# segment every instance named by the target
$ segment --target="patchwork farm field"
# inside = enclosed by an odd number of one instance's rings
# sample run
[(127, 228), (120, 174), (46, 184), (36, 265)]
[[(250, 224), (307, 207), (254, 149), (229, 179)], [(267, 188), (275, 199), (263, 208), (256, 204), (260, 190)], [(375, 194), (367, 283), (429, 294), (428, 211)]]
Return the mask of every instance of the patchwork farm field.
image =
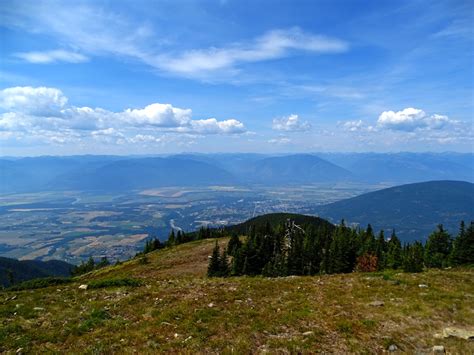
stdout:
[(99, 258), (105, 256), (113, 261), (127, 259), (141, 249), (145, 239), (149, 237), (156, 237), (165, 240), (171, 229), (191, 231), (207, 225), (216, 226), (238, 223), (256, 215), (275, 212), (311, 213), (315, 206), (346, 198), (379, 188), (379, 186), (371, 186), (352, 184), (310, 185), (294, 187), (217, 186), (199, 187), (174, 187), (143, 190), (120, 194), (103, 194), (83, 191), (51, 192), (0, 195), (0, 255), (20, 259), (60, 259), (73, 263), (77, 263), (90, 257)]

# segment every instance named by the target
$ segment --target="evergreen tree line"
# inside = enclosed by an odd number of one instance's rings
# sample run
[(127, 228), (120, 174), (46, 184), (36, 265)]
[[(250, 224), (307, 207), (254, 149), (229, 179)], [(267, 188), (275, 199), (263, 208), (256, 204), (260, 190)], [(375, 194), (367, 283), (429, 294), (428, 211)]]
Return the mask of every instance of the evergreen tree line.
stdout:
[(84, 261), (80, 264), (76, 266), (72, 269), (71, 274), (72, 276), (76, 276), (87, 273), (91, 271), (99, 269), (110, 265), (111, 264), (107, 257), (103, 257), (97, 262), (91, 257), (86, 261)]
[(402, 245), (394, 230), (388, 241), (382, 230), (377, 236), (370, 225), (365, 229), (354, 229), (346, 226), (343, 222), (331, 231), (325, 226), (318, 227), (310, 226), (304, 229), (289, 220), (273, 230), (269, 223), (261, 230), (252, 227), (243, 242), (236, 233), (232, 235), (226, 248), (221, 252), (217, 242), (209, 261), (207, 276), (262, 275), (271, 277), (293, 275), (307, 275), (341, 273), (349, 273), (355, 271), (369, 272), (387, 269), (398, 269), (408, 272), (421, 272), (424, 267), (435, 268), (470, 264), (474, 264), (474, 221), (467, 228), (462, 221), (458, 234), (455, 239), (440, 226), (429, 236), (425, 245), (419, 242), (409, 243)]

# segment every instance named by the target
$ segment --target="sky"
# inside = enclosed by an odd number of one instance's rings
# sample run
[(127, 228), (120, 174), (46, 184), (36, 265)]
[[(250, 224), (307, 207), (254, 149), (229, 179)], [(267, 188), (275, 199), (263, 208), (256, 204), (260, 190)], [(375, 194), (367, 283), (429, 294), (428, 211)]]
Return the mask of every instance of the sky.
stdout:
[(166, 154), (184, 152), (249, 152), (270, 153), (293, 152), (354, 152), (445, 151), (474, 152), (474, 3), (470, 1), (440, 1), (262, 0), (82, 1), (0, 0), (0, 155), (19, 156), (87, 154)]

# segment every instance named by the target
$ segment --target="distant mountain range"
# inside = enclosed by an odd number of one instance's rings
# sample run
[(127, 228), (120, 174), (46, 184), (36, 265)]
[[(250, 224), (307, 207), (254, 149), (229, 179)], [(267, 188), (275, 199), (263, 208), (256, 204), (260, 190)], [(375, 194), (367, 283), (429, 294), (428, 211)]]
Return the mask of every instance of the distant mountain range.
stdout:
[(389, 234), (394, 228), (398, 236), (404, 241), (423, 240), (436, 228), (437, 224), (441, 224), (452, 233), (457, 233), (460, 221), (463, 220), (467, 223), (474, 220), (474, 184), (466, 182), (454, 181), (432, 181), (398, 186), (364, 194), (320, 207), (314, 213), (337, 224), (342, 218), (349, 224), (357, 224), (364, 228), (370, 223), (376, 231), (383, 229)]
[(14, 284), (31, 279), (52, 276), (70, 276), (73, 265), (70, 264), (63, 261), (55, 260), (46, 261), (34, 260), (18, 260), (4, 257), (0, 257), (0, 286), (9, 286), (13, 280)]
[(169, 186), (190, 186), (248, 184), (276, 185), (349, 182), (398, 184), (431, 180), (453, 180), (474, 181), (474, 154), (446, 153), (441, 154), (427, 153), (412, 153), (380, 154), (362, 153), (338, 154), (320, 153), (271, 156), (256, 154), (185, 154), (162, 157), (77, 156), (63, 157), (5, 158), (0, 159), (0, 193), (29, 192), (52, 190), (99, 190), (103, 191), (130, 190)]

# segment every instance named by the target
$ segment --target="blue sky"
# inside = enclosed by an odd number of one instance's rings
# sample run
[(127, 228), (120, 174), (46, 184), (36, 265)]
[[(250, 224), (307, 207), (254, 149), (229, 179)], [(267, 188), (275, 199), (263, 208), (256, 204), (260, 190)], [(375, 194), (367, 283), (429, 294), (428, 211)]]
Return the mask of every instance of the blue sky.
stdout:
[(1, 66), (0, 71), (0, 155), (76, 154), (156, 154), (188, 151), (207, 152), (432, 151), (473, 151), (474, 75), (474, 4), (470, 1), (238, 1), (19, 1), (1, 0), (0, 5)]

